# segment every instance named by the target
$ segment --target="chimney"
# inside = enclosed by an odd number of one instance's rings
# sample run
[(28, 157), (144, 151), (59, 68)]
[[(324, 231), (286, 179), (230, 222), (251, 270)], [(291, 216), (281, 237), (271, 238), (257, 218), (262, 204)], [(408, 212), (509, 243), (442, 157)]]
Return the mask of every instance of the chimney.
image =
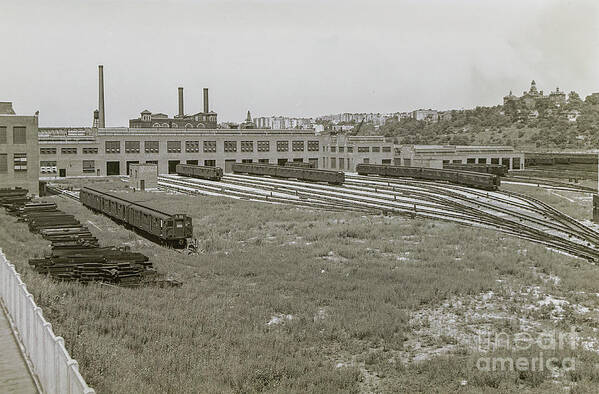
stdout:
[(204, 88), (203, 90), (204, 98), (204, 113), (208, 113), (209, 111), (209, 107), (208, 88)]
[(179, 87), (178, 90), (178, 97), (179, 113), (178, 117), (183, 118), (184, 116), (184, 110), (183, 91), (183, 87)]
[(105, 119), (104, 96), (104, 88), (103, 69), (103, 65), (98, 65), (99, 71), (99, 114), (98, 127), (100, 128), (104, 128), (105, 126)]

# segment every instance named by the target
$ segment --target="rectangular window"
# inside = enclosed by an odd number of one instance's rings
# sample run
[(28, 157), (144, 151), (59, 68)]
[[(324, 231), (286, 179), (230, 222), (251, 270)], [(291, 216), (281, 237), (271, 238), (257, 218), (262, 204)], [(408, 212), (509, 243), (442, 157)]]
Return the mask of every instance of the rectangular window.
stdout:
[(64, 147), (66, 148), (61, 148), (61, 154), (77, 154), (77, 148), (71, 147)]
[(212, 152), (216, 152), (216, 141), (203, 141), (203, 152), (208, 153)]
[(254, 161), (251, 159), (242, 159), (242, 163), (251, 163)]
[(335, 169), (336, 167), (336, 158), (333, 157), (329, 160), (331, 160), (331, 168)]
[(125, 141), (125, 152), (128, 153), (140, 153), (140, 141)]
[(26, 144), (26, 127), (20, 126), (14, 126), (13, 129), (13, 144)]
[(382, 164), (390, 165), (391, 163), (391, 159), (382, 159)]
[(335, 151), (336, 153), (336, 148), (335, 146), (331, 146), (330, 148), (330, 152), (334, 153)]
[(354, 149), (353, 150), (353, 146), (348, 146), (347, 148), (347, 152), (349, 153), (353, 153)]
[(235, 141), (224, 141), (224, 152), (237, 152), (237, 142)]
[(308, 141), (308, 151), (319, 151), (319, 141), (317, 140), (310, 140), (312, 141)]
[(105, 152), (108, 153), (120, 153), (120, 141), (106, 141), (105, 144)]
[(269, 159), (258, 159), (258, 163), (261, 164), (269, 164)]
[(374, 152), (379, 153), (380, 151), (380, 147), (372, 147), (372, 152)]
[(86, 173), (94, 173), (95, 171), (95, 164), (94, 160), (83, 160), (83, 172)]
[(56, 154), (57, 152), (57, 148), (53, 147), (55, 148), (40, 148), (40, 154)]
[(304, 150), (304, 141), (292, 141), (292, 149), (294, 152), (301, 151), (303, 152)]
[(204, 160), (204, 165), (206, 166), (215, 167), (216, 165), (216, 161), (214, 160)]
[(358, 152), (370, 152), (370, 148), (367, 146), (359, 146), (358, 148)]
[(2, 153), (0, 155), (0, 173), (6, 173), (8, 172), (7, 155), (8, 154)]
[(280, 152), (286, 152), (289, 150), (289, 146), (288, 141), (277, 141), (277, 151)]
[(43, 173), (56, 173), (57, 171), (57, 162), (55, 161), (40, 161), (40, 172)]
[(389, 146), (386, 146), (382, 147), (382, 152), (385, 152), (390, 153), (391, 151), (391, 147)]
[(27, 157), (26, 153), (14, 153), (14, 171), (17, 172), (27, 172)]
[(241, 151), (244, 152), (253, 152), (254, 148), (253, 147), (253, 141), (241, 141)]
[(258, 147), (257, 145), (258, 152), (269, 152), (270, 150), (270, 146), (269, 141), (258, 141), (257, 143)]
[(185, 144), (185, 149), (186, 153), (199, 153), (199, 141), (186, 141)]
[(345, 147), (342, 146), (338, 147), (338, 149), (339, 153), (343, 153), (345, 149)]
[(82, 148), (82, 153), (85, 154), (97, 154), (98, 152), (98, 148)]
[(7, 127), (5, 126), (0, 126), (0, 144), (7, 144)]
[(159, 141), (144, 141), (144, 147), (145, 153), (159, 153)]
[(167, 141), (167, 152), (170, 153), (181, 153), (181, 141)]

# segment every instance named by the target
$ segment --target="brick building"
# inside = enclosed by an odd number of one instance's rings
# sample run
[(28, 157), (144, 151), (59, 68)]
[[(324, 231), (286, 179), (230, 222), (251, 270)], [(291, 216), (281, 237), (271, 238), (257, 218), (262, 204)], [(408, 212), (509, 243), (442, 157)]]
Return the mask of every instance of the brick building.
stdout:
[(17, 115), (14, 111), (11, 102), (0, 102), (0, 188), (7, 188), (19, 187), (27, 189), (33, 195), (39, 195), (39, 183), (38, 179), (39, 171), (38, 126), (38, 115), (33, 116)]

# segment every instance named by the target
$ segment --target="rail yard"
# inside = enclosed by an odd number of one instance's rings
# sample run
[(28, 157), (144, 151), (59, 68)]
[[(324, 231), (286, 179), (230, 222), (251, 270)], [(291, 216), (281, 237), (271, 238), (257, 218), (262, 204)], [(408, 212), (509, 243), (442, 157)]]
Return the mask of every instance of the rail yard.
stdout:
[[(189, 166), (179, 168), (182, 175), (163, 175), (158, 178), (160, 188), (167, 191), (193, 195), (223, 196), (240, 199), (339, 211), (346, 210), (375, 214), (384, 214), (452, 221), (464, 225), (485, 227), (542, 244), (554, 249), (595, 262), (599, 260), (599, 234), (592, 228), (555, 209), (539, 200), (521, 193), (496, 191), (483, 191), (450, 183), (443, 184), (405, 177), (398, 177), (373, 176), (346, 173), (343, 184), (328, 184), (285, 179), (291, 175), (277, 173), (273, 166), (251, 166), (240, 164), (234, 171), (247, 174), (227, 174), (220, 177), (220, 181), (214, 181), (213, 173), (205, 173), (205, 179), (197, 175), (198, 171)], [(130, 222), (135, 218), (116, 203), (112, 209), (108, 204), (102, 210), (120, 221)], [(336, 172), (294, 168), (290, 170), (321, 174), (328, 183), (336, 176)], [(385, 170), (384, 166), (360, 167), (357, 170), (368, 173)], [(191, 237), (191, 229), (177, 239), (179, 243)], [(495, 175), (479, 174), (478, 177), (498, 177)], [(83, 188), (82, 193), (89, 193), (93, 189)], [(104, 193), (115, 201), (120, 198)], [(176, 223), (175, 219), (168, 222), (165, 215), (165, 223)], [(271, 175), (266, 177), (254, 173)], [(90, 206), (89, 202), (84, 201), (84, 205)]]
[[(103, 187), (101, 182), (85, 187), (67, 187), (69, 180), (58, 183), (49, 182), (46, 188), (60, 194), (49, 198), (49, 204), (59, 204), (67, 214), (86, 220), (94, 226), (87, 226), (97, 241), (106, 237), (117, 245), (113, 232), (118, 231), (123, 240), (131, 240), (134, 226), (121, 219), (131, 217), (126, 213), (127, 201), (134, 206), (141, 204), (150, 211), (162, 206), (169, 207), (169, 211), (193, 217), (193, 235), (189, 238), (198, 238), (198, 254), (181, 253), (165, 244), (151, 242), (139, 243), (140, 253), (150, 259), (134, 263), (141, 267), (145, 264), (155, 268), (162, 277), (176, 275), (181, 290), (171, 295), (147, 293), (158, 291), (157, 286), (138, 286), (134, 291), (143, 293), (150, 309), (162, 297), (167, 297), (172, 306), (164, 317), (180, 324), (193, 324), (189, 317), (180, 315), (179, 310), (193, 316), (192, 307), (173, 306), (177, 298), (204, 297), (207, 291), (213, 304), (221, 297), (222, 288), (233, 295), (237, 292), (243, 294), (242, 299), (252, 299), (256, 306), (243, 312), (235, 305), (235, 316), (229, 314), (226, 323), (247, 327), (239, 321), (263, 315), (270, 308), (256, 298), (249, 297), (248, 289), (238, 289), (239, 283), (264, 289), (263, 280), (276, 277), (263, 271), (282, 268), (297, 277), (296, 267), (301, 271), (305, 260), (315, 260), (319, 277), (331, 276), (325, 283), (335, 288), (337, 275), (347, 280), (356, 281), (354, 270), (369, 278), (369, 285), (360, 286), (360, 295), (371, 294), (374, 282), (386, 288), (392, 284), (378, 277), (388, 270), (380, 264), (391, 264), (393, 285), (409, 286), (411, 259), (415, 258), (424, 271), (418, 276), (432, 284), (419, 283), (419, 289), (409, 290), (409, 300), (430, 286), (462, 298), (465, 292), (480, 292), (455, 275), (465, 269), (479, 271), (486, 266), (467, 250), (458, 252), (455, 257), (447, 247), (458, 248), (464, 242), (448, 234), (447, 227), (462, 233), (471, 249), (480, 251), (489, 242), (488, 251), (499, 258), (502, 266), (510, 265), (515, 272), (521, 272), (522, 268), (508, 263), (514, 254), (509, 252), (515, 248), (527, 250), (527, 259), (533, 259), (534, 264), (546, 267), (559, 261), (598, 261), (597, 248), (599, 238), (594, 228), (555, 209), (538, 199), (526, 194), (505, 190), (487, 190), (456, 184), (451, 182), (379, 175), (360, 175), (356, 173), (345, 173), (343, 184), (331, 184), (325, 178), (321, 182), (300, 180), (295, 177), (249, 174), (247, 170), (236, 173), (220, 173), (217, 168), (198, 169), (188, 165), (178, 167), (180, 174), (158, 174), (158, 191), (137, 193), (127, 189), (128, 177), (115, 177)], [(423, 257), (426, 249), (421, 249), (419, 243), (412, 245), (409, 240), (403, 241), (406, 229), (390, 235), (390, 222), (411, 228), (419, 223), (424, 224), (423, 234), (435, 235), (438, 245), (450, 259), (453, 272), (443, 272), (444, 279), (430, 277), (435, 271), (426, 261), (438, 265), (448, 257)], [(276, 331), (277, 338), (281, 338), (283, 328), (289, 330), (306, 329), (305, 316), (294, 306), (283, 306), (284, 303), (274, 307), (263, 324), (269, 329), (260, 336), (259, 343)], [(91, 269), (105, 263), (97, 259), (99, 248), (86, 268), (76, 268), (62, 277), (74, 283), (88, 283), (89, 291), (96, 292), (91, 283), (98, 280), (109, 285), (119, 285), (119, 281), (111, 279), (116, 260), (106, 255), (110, 263), (95, 275)], [(370, 376), (369, 380), (358, 384), (362, 391), (393, 387), (398, 381), (397, 372), (387, 371), (388, 378), (375, 377), (372, 371), (384, 370), (383, 363), (376, 361), (366, 363), (357, 359), (356, 363), (360, 376)], [(341, 307), (337, 302), (325, 302), (334, 293), (328, 294), (320, 301), (308, 301), (301, 290), (293, 299), (293, 304), (326, 305), (316, 307), (315, 324), (340, 324), (338, 319), (347, 319), (347, 314), (336, 315)], [(428, 357), (426, 353), (435, 351), (437, 345), (426, 346), (422, 343), (412, 350), (410, 342), (419, 339), (409, 336), (404, 345), (395, 344), (387, 334), (382, 334), (391, 350), (387, 352), (402, 364), (411, 365), (410, 358)], [(99, 209), (91, 210), (82, 205), (79, 197), (93, 190), (111, 198), (113, 206), (108, 205), (109, 214)], [(334, 243), (328, 243), (319, 226), (300, 231), (293, 229), (307, 218), (319, 218), (315, 223), (326, 219), (329, 229), (350, 238), (334, 238)], [(60, 276), (52, 273), (51, 262), (60, 270), (65, 258), (56, 256), (47, 261), (34, 256), (30, 263), (39, 272), (61, 280)], [(329, 377), (327, 389), (336, 391), (353, 381), (354, 377), (337, 374), (355, 370), (348, 366), (337, 372), (320, 371)], [(319, 280), (309, 274), (309, 278), (285, 282), (285, 286), (296, 290), (281, 290), (275, 281), (267, 293), (281, 291), (288, 297), (302, 287)], [(344, 339), (341, 352), (323, 352), (331, 357), (335, 365), (350, 365), (352, 359), (342, 355), (350, 348)], [(281, 225), (293, 234), (280, 240), (270, 228), (281, 217), (289, 217)], [(395, 327), (403, 332), (408, 329), (404, 322), (375, 323), (373, 327)], [(90, 385), (104, 389), (112, 386), (104, 380), (91, 380)], [(378, 237), (383, 234), (384, 240), (379, 242), (364, 235), (372, 231), (372, 220), (378, 230), (371, 236)], [(351, 317), (352, 324), (365, 325), (366, 314)], [(122, 274), (125, 286), (129, 275), (135, 274), (123, 264)], [(79, 264), (87, 257), (80, 253), (76, 258), (71, 258), (69, 264)], [(127, 385), (139, 384), (139, 373), (130, 373), (131, 380)], [(594, 267), (594, 264), (572, 263), (589, 275), (587, 267)], [(298, 362), (297, 356), (292, 364), (286, 361), (286, 373), (296, 377), (289, 369)], [(461, 282), (459, 290), (447, 290), (445, 285)], [(363, 354), (385, 358), (374, 350), (365, 349)], [(251, 390), (257, 388), (238, 376), (242, 380), (244, 389)], [(297, 258), (283, 253), (295, 253), (296, 248), (304, 251)], [(70, 342), (74, 340), (68, 329), (63, 333)], [(214, 241), (214, 230), (222, 233), (219, 241)], [(366, 243), (344, 245), (348, 239)], [(384, 244), (399, 241), (400, 249)], [(269, 248), (275, 248), (275, 254), (263, 254)], [(85, 181), (75, 178), (74, 184), (85, 185)], [(223, 302), (231, 303), (235, 300), (227, 295)], [(358, 338), (364, 335), (374, 335), (354, 333), (350, 338)], [(83, 371), (95, 363), (84, 362)], [(93, 242), (88, 233), (82, 231), (82, 236)], [(161, 331), (156, 324), (150, 323), (151, 329)], [(110, 369), (112, 376), (119, 376), (120, 372)], [(229, 244), (239, 238), (239, 247)], [(502, 283), (485, 284), (489, 289)], [(346, 224), (334, 224), (342, 217)], [(533, 256), (540, 253), (544, 256), (540, 260)], [(129, 328), (123, 328), (128, 336), (132, 333)], [(275, 368), (267, 355), (268, 361), (269, 368)], [(416, 308), (413, 313), (428, 313)], [(126, 301), (122, 307), (129, 308), (130, 301)], [(229, 383), (220, 382), (221, 387), (228, 387)], [(79, 302), (92, 303), (84, 297)], [(561, 272), (562, 279), (567, 281), (567, 275)], [(191, 376), (183, 373), (188, 383)], [(334, 294), (346, 294), (335, 289)], [(87, 308), (102, 308), (90, 304)], [(305, 252), (316, 246), (313, 253)], [(480, 238), (472, 238), (481, 231)], [(350, 328), (342, 324), (344, 332)], [(121, 291), (109, 287), (111, 292)], [(147, 238), (143, 232), (134, 231)], [(179, 350), (188, 356), (190, 352)], [(244, 224), (251, 219), (252, 225)], [(170, 325), (172, 330), (179, 325)], [(328, 176), (330, 172), (319, 172)], [(383, 316), (376, 312), (379, 319)]]

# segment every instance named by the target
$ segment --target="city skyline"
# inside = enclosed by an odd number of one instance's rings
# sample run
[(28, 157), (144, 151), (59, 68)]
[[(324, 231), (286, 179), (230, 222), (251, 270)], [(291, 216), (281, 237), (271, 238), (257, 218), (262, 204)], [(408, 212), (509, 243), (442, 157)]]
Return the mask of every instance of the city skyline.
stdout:
[[(576, 90), (582, 97), (599, 90), (598, 6), (590, 2), (492, 2), (478, 5), (468, 2), (372, 2), (367, 6), (359, 2), (301, 2), (291, 1), (197, 2), (180, 0), (169, 2), (107, 1), (50, 3), (33, 1), (4, 5), (0, 35), (8, 38), (4, 44), (5, 57), (0, 78), (0, 101), (12, 101), (20, 113), (40, 112), (40, 126), (90, 126), (97, 103), (97, 64), (105, 65), (106, 126), (123, 126), (143, 110), (177, 114), (177, 86), (185, 87), (186, 114), (202, 109), (202, 87), (211, 88), (211, 109), (219, 114), (219, 122), (241, 122), (249, 109), (254, 116), (314, 117), (337, 113), (388, 113), (426, 108), (444, 110), (499, 105), (507, 91), (521, 92), (533, 79), (547, 92), (558, 86), (565, 91)], [(18, 35), (12, 33), (25, 23), (32, 27)]]

